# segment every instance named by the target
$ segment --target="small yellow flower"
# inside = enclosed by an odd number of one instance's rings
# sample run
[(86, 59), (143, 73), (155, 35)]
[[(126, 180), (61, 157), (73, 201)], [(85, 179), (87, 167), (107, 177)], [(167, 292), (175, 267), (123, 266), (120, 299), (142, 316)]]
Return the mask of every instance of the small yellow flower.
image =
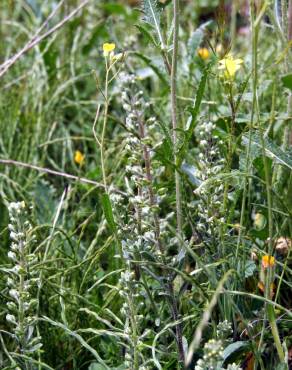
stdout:
[(275, 257), (268, 255), (264, 255), (262, 258), (262, 266), (264, 269), (271, 268), (275, 266)]
[(199, 48), (198, 51), (198, 55), (201, 59), (206, 60), (210, 57), (210, 54), (208, 49), (204, 47), (203, 48)]
[(241, 59), (234, 59), (232, 55), (231, 54), (227, 54), (223, 59), (219, 61), (219, 65), (218, 69), (223, 70), (224, 72), (224, 77), (228, 80), (233, 80), (237, 71), (239, 70), (241, 65), (243, 62), (243, 60)]
[(75, 151), (74, 159), (75, 163), (76, 163), (81, 166), (84, 162), (85, 158), (85, 156), (81, 151), (77, 150), (78, 151)]
[(103, 52), (105, 57), (110, 56), (108, 55), (114, 51), (116, 46), (115, 43), (104, 43), (103, 46)]

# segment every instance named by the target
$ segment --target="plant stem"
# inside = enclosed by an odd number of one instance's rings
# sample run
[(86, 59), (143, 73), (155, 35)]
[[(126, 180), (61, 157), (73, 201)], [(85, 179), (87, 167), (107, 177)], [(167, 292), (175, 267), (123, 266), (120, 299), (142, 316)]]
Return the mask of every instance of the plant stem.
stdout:
[[(171, 67), (171, 104), (172, 124), (173, 136), (174, 156), (175, 166), (178, 166), (177, 145), (177, 131), (178, 126), (177, 113), (177, 73), (178, 51), (179, 29), (179, 0), (174, 0), (173, 3), (174, 25), (173, 42), (172, 64)], [(176, 168), (175, 173), (176, 203), (177, 230), (179, 238), (182, 238), (182, 211), (181, 198), (180, 177), (179, 173)], [(181, 324), (176, 324), (176, 330), (177, 344), (179, 352), (179, 357), (182, 364), (184, 363), (185, 358), (183, 346), (182, 341), (182, 328)], [(168, 287), (170, 291), (171, 295), (171, 304), (173, 313), (173, 317), (176, 322), (179, 317), (176, 299), (173, 290), (172, 284), (173, 283), (169, 282)]]
[[(289, 145), (290, 144), (292, 139), (291, 124), (291, 119), (290, 119), (292, 112), (292, 95), (290, 91), (289, 93), (287, 107), (287, 111), (288, 119), (286, 122), (286, 126), (284, 132), (283, 149), (286, 150)], [(285, 17), (287, 25), (287, 38), (289, 43), (292, 39), (292, 0), (289, 0), (288, 11), (285, 15)], [(289, 61), (290, 51), (288, 50), (285, 60), (286, 68), (286, 72), (288, 72), (290, 68), (289, 63)]]
[(105, 104), (103, 121), (102, 130), (100, 141), (100, 148), (101, 164), (103, 181), (105, 192), (108, 193), (106, 177), (105, 166), (105, 159), (104, 155), (105, 149), (104, 144), (106, 128), (107, 124), (108, 114), (109, 103), (108, 98), (108, 94), (109, 74), (109, 69), (107, 61), (106, 62), (106, 72), (105, 87), (105, 91), (104, 95), (105, 99)]
[(275, 317), (275, 313), (273, 305), (269, 304), (267, 304), (267, 316), (271, 327), (272, 333), (274, 340), (275, 344), (281, 363), (284, 363), (285, 361), (285, 356), (280, 339), (278, 330)]
[[(178, 166), (178, 160), (176, 152), (177, 150), (177, 131), (178, 126), (177, 113), (177, 72), (178, 50), (179, 22), (179, 0), (173, 0), (174, 18), (174, 22), (173, 45), (172, 62), (171, 69), (171, 107), (172, 121), (173, 137), (173, 141), (175, 156), (175, 165)], [(176, 200), (177, 231), (180, 236), (182, 235), (182, 215), (181, 208), (182, 210), (181, 201), (180, 176), (176, 169), (175, 174)]]

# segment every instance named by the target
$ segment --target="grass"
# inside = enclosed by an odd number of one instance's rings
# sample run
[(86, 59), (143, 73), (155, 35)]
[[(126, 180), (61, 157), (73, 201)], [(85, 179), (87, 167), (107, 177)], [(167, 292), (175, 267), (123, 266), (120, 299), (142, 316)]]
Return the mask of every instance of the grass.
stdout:
[[(0, 5), (0, 133), (0, 287), (1, 291), (0, 316), (0, 369), (72, 369), (99, 370), (108, 369), (283, 370), (292, 367), (291, 304), (292, 185), (291, 116), (291, 1), (189, 1), (185, 0), (163, 1), (59, 1), (18, 1), (3, 0)], [(112, 51), (104, 50), (104, 43), (115, 43)]]

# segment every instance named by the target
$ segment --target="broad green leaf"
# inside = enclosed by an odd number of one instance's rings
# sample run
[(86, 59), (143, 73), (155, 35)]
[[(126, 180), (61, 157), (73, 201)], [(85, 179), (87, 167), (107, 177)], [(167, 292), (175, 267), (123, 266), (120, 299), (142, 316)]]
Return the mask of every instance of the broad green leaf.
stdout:
[[(270, 139), (268, 138), (264, 138), (264, 150), (266, 155), (277, 163), (278, 163), (292, 170), (292, 157), (291, 153), (283, 151), (283, 150)], [(255, 132), (252, 136), (252, 147), (256, 150), (253, 152), (257, 153), (256, 149), (262, 149), (262, 144), (261, 139), (259, 133)], [(242, 141), (244, 145), (248, 145), (248, 134), (244, 135)], [(257, 152), (260, 153), (260, 151)]]
[(292, 91), (292, 73), (288, 73), (290, 74), (283, 75), (281, 78), (282, 82), (284, 86), (285, 87)]
[(116, 225), (114, 219), (112, 208), (109, 196), (107, 193), (103, 194), (101, 199), (104, 213), (106, 219), (111, 231), (114, 233), (116, 232)]

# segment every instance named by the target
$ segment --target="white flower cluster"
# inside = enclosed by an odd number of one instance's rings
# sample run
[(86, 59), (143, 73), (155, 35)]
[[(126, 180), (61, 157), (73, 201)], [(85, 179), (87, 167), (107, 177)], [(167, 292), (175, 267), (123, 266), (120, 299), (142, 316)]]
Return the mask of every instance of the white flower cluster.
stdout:
[(8, 207), (10, 223), (8, 226), (10, 233), (10, 237), (12, 241), (8, 255), (11, 262), (11, 267), (8, 271), (7, 285), (9, 288), (9, 301), (6, 303), (9, 311), (6, 316), (7, 321), (13, 326), (13, 333), (18, 345), (18, 349), (23, 353), (31, 353), (37, 351), (41, 346), (40, 338), (34, 336), (34, 332), (36, 320), (34, 313), (37, 302), (31, 295), (32, 287), (39, 283), (38, 273), (34, 267), (37, 261), (36, 256), (30, 252), (31, 246), (35, 243), (36, 239), (32, 232), (32, 227), (29, 221), (26, 220), (27, 216), (25, 202), (12, 202)]
[(232, 333), (232, 326), (230, 322), (226, 320), (223, 321), (218, 323), (217, 328), (217, 337), (222, 340), (223, 340), (229, 337)]
[(217, 340), (211, 339), (205, 344), (204, 349), (204, 354), (202, 359), (198, 360), (194, 370), (242, 370), (238, 365), (234, 364), (229, 364), (227, 368), (223, 367), (223, 349), (222, 342), (221, 340)]
[(223, 342), (212, 339), (205, 344), (204, 349), (204, 353), (203, 358), (198, 361), (195, 367), (195, 370), (216, 370), (221, 369), (221, 364), (223, 360), (223, 348), (222, 343)]

